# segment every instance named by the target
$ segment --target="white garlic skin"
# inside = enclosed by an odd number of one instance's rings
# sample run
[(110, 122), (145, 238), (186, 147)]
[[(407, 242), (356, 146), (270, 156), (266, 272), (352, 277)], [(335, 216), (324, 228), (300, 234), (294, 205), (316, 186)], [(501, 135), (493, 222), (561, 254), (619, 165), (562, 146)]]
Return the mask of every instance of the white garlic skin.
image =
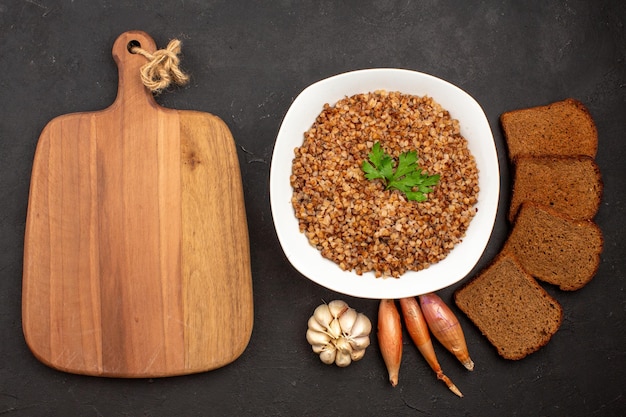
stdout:
[(371, 321), (363, 314), (357, 312), (342, 300), (334, 300), (329, 303), (318, 306), (308, 321), (308, 326), (306, 337), (314, 353), (319, 354), (321, 361), (326, 364), (334, 363), (340, 367), (345, 367), (358, 360), (362, 359), (370, 343)]

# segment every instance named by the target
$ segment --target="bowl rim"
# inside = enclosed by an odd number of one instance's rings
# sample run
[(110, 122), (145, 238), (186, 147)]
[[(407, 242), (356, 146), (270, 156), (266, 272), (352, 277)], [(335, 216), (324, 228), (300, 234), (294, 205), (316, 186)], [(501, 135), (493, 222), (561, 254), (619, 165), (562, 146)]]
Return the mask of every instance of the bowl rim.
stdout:
[[(275, 141), (270, 169), (270, 203), (275, 231), (284, 254), (294, 268), (307, 278), (326, 288), (347, 295), (360, 298), (381, 299), (385, 298), (394, 299), (419, 295), (439, 290), (463, 280), (479, 261), (487, 246), (494, 228), (500, 193), (500, 171), (494, 137), (486, 116), (480, 104), (465, 91), (449, 82), (429, 74), (412, 70), (396, 68), (372, 68), (345, 72), (325, 78), (306, 87), (294, 100), (284, 116)], [(452, 117), (460, 121), (461, 133), (468, 141), (468, 146), (475, 158), (479, 169), (479, 194), (476, 206), (478, 210), (471, 222), (462, 241), (457, 244), (444, 259), (420, 271), (408, 271), (399, 278), (376, 278), (371, 271), (358, 276), (354, 271), (344, 271), (332, 261), (322, 257), (319, 250), (310, 245), (305, 235), (300, 232), (291, 201), (293, 190), (289, 181), (294, 155), (294, 148), (302, 144), (304, 132), (310, 128), (325, 103), (333, 105), (340, 99), (354, 94), (371, 92), (376, 90), (399, 91), (403, 93), (431, 97), (450, 113)]]

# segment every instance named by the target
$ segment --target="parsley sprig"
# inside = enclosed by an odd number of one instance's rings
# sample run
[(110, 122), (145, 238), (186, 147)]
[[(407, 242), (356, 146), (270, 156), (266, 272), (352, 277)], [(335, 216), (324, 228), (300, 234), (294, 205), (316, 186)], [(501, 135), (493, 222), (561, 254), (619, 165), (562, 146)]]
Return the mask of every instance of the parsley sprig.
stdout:
[(365, 173), (365, 177), (369, 180), (381, 179), (388, 190), (393, 189), (399, 190), (405, 194), (408, 200), (420, 202), (427, 200), (426, 193), (432, 192), (432, 186), (436, 185), (440, 178), (439, 174), (433, 175), (429, 175), (418, 166), (417, 161), (417, 151), (411, 151), (400, 154), (394, 170), (394, 159), (382, 149), (379, 142), (376, 142), (368, 156), (370, 161), (364, 160), (362, 164), (362, 169)]

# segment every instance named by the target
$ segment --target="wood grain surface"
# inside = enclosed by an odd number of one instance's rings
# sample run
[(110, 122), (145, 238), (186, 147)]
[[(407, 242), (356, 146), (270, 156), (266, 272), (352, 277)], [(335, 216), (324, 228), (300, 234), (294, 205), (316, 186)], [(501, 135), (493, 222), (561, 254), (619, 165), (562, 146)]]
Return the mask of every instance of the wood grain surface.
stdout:
[(52, 120), (40, 135), (33, 165), (25, 239), (22, 315), (25, 338), (35, 356), (51, 367), (73, 373), (118, 377), (153, 377), (178, 375), (210, 370), (231, 363), (244, 352), (250, 338), (253, 324), (252, 286), (248, 234), (240, 172), (234, 141), (226, 125), (217, 117), (207, 113), (167, 109), (159, 106), (140, 80), (139, 69), (146, 61), (143, 56), (131, 53), (127, 47), (130, 41), (138, 41), (143, 49), (155, 51), (154, 41), (144, 32), (126, 32), (116, 40), (112, 52), (119, 69), (118, 97), (109, 108), (96, 112), (63, 115)]

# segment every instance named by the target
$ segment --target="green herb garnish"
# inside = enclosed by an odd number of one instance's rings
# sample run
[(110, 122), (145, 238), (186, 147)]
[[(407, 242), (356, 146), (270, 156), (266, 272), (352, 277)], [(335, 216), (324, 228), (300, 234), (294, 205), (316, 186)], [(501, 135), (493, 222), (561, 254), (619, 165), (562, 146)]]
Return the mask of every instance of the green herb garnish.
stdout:
[(404, 193), (409, 200), (420, 202), (427, 200), (426, 193), (432, 192), (432, 186), (436, 185), (440, 178), (439, 174), (433, 175), (429, 175), (418, 166), (417, 161), (417, 151), (411, 151), (402, 153), (399, 157), (394, 171), (394, 160), (381, 147), (379, 142), (376, 142), (368, 156), (370, 161), (364, 160), (362, 164), (362, 169), (365, 173), (365, 177), (369, 180), (381, 179), (385, 185), (387, 189), (395, 189)]

